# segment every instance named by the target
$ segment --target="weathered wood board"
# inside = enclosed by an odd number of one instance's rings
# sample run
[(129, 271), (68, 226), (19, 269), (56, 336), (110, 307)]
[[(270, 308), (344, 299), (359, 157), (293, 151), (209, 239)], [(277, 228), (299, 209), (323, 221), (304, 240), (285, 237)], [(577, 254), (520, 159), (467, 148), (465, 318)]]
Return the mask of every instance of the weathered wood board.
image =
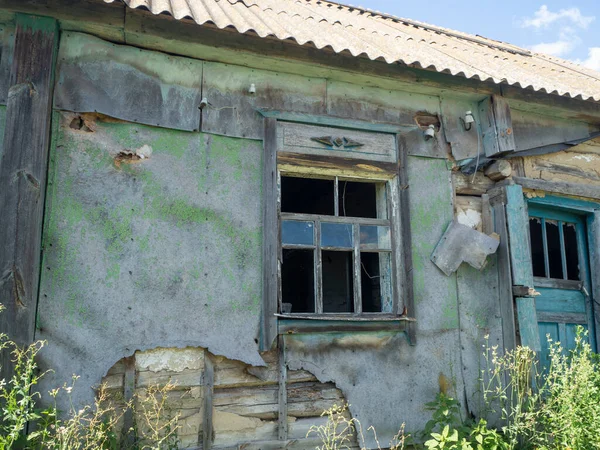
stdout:
[[(476, 102), (465, 99), (446, 96), (442, 96), (440, 101), (441, 107), (441, 119), (444, 126), (445, 137), (450, 144), (453, 157), (458, 161), (471, 158), (475, 158), (479, 153), (483, 153), (479, 126), (480, 120), (478, 107)], [(470, 110), (476, 122), (471, 125), (470, 131), (465, 129), (464, 118), (468, 111)]]
[(287, 122), (280, 122), (277, 131), (277, 150), (288, 152), (331, 157), (356, 158), (367, 160), (393, 162), (397, 161), (395, 135), (388, 134), (309, 125)]
[(512, 109), (511, 113), (514, 131), (514, 139), (517, 152), (545, 146), (558, 143), (562, 143), (587, 137), (591, 131), (589, 125), (584, 122), (572, 120), (566, 120), (550, 116), (526, 112), (516, 109)]
[(1, 37), (0, 46), (0, 104), (6, 105), (9, 86), (9, 81), (13, 58), (14, 46), (14, 28), (10, 26), (0, 26), (0, 39)]
[[(52, 111), (53, 80), (59, 32), (57, 22), (51, 18), (18, 14), (16, 25), (13, 64), (10, 71), (8, 98), (4, 123), (3, 145), (0, 158), (0, 301), (6, 309), (0, 315), (0, 331), (21, 347), (29, 345), (34, 341), (41, 265), (42, 235)], [(7, 350), (1, 352), (0, 365), (0, 379), (11, 380), (13, 367), (13, 354)]]
[(127, 46), (116, 45), (86, 34), (67, 32), (62, 35), (58, 61), (55, 100), (55, 108), (76, 112), (97, 112), (126, 121), (179, 130), (196, 131), (200, 130), (200, 110), (203, 62), (187, 58), (177, 57)]
[[(312, 78), (275, 72), (250, 69), (239, 66), (206, 62), (204, 66), (203, 85), (203, 95), (209, 103), (202, 111), (202, 132), (253, 139), (263, 139), (263, 117), (257, 110), (263, 108), (314, 114), (326, 114), (326, 79)], [(251, 93), (251, 86), (254, 86), (255, 92)]]

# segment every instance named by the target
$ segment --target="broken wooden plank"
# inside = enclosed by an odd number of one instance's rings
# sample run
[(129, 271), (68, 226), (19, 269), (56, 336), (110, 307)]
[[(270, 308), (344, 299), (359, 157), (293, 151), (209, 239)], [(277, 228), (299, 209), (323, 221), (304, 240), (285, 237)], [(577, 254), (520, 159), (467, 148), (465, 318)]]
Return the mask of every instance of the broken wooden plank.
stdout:
[(473, 175), (465, 175), (459, 172), (453, 172), (452, 176), (453, 178), (453, 182), (456, 194), (465, 195), (481, 195), (485, 193), (495, 185), (494, 181), (490, 179), (480, 172), (477, 172)]
[[(31, 344), (34, 339), (40, 270), (42, 225), (46, 186), (48, 155), (50, 141), (51, 111), (58, 32), (57, 22), (50, 18), (17, 14), (14, 51), (6, 113), (3, 151), (0, 157), (0, 231), (0, 298), (6, 309), (0, 316), (0, 331), (6, 333), (20, 346)], [(10, 352), (3, 352), (0, 362), (1, 369), (0, 378), (9, 379), (12, 372)]]
[(488, 236), (453, 220), (450, 224), (431, 255), (431, 260), (445, 275), (449, 276), (456, 271), (462, 262), (466, 262), (476, 269), (481, 270), (485, 265), (487, 256), (494, 253), (498, 247), (499, 243), (499, 239)]
[(510, 108), (508, 102), (502, 96), (496, 95), (492, 95), (479, 103), (479, 115), (481, 119), (482, 140), (485, 156), (490, 157), (496, 157), (507, 153), (514, 152), (515, 146)]
[(522, 177), (513, 177), (513, 181), (524, 188), (538, 190), (552, 193), (556, 193), (576, 196), (599, 200), (600, 200), (600, 186), (592, 186), (587, 184), (566, 182), (540, 180)]

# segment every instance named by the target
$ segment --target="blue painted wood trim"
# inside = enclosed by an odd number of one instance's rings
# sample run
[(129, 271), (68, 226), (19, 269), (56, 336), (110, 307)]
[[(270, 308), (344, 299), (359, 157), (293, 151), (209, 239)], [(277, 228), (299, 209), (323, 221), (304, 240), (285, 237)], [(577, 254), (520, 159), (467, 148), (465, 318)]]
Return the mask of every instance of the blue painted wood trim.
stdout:
[(537, 197), (528, 199), (528, 203), (534, 205), (547, 206), (561, 208), (577, 215), (584, 215), (593, 211), (600, 209), (600, 203), (576, 199), (551, 195), (547, 195), (544, 197)]
[(317, 125), (350, 128), (352, 129), (396, 134), (414, 130), (420, 127), (416, 124), (413, 126), (406, 126), (390, 123), (376, 123), (331, 116), (310, 114), (267, 109), (260, 108), (256, 111), (265, 117), (272, 118), (283, 121), (296, 122)]
[(507, 220), (510, 242), (511, 263), (513, 278), (513, 285), (528, 286), (533, 287), (533, 277), (530, 246), (529, 241), (529, 218), (526, 204), (521, 186), (517, 185), (511, 185), (506, 187), (507, 205), (506, 203)]
[(535, 298), (522, 298), (520, 297), (516, 299), (517, 312), (521, 342), (521, 346), (526, 346), (533, 350), (538, 352), (541, 351), (541, 345), (536, 311), (535, 302)]

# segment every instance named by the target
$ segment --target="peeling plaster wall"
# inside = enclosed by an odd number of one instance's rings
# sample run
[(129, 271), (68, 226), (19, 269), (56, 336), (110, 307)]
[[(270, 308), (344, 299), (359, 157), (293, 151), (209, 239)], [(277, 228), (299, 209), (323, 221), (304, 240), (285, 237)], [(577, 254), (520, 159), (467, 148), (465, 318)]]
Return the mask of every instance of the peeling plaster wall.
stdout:
[[(45, 229), (43, 242), (44, 252), (36, 339), (47, 339), (49, 344), (43, 355), (43, 366), (56, 370), (43, 381), (42, 392), (69, 379), (73, 373), (80, 374), (82, 387), (96, 384), (114, 362), (135, 351), (161, 346), (176, 347), (201, 344), (213, 353), (259, 366), (263, 364), (256, 345), (261, 305), (261, 144), (257, 142), (115, 122), (96, 122), (94, 133), (70, 128), (74, 114), (57, 113), (51, 156)], [(147, 144), (154, 150), (149, 159), (116, 163), (114, 158), (122, 151), (136, 149)], [(92, 390), (76, 389), (75, 403), (91, 401)]]
[[(42, 391), (69, 381), (73, 372), (81, 376), (74, 396), (75, 404), (90, 403), (94, 387), (114, 364), (134, 352), (146, 361), (144, 368), (137, 367), (137, 382), (148, 372), (187, 372), (187, 352), (145, 353), (140, 351), (170, 347), (205, 347), (215, 358), (218, 379), (219, 358), (226, 358), (239, 384), (271, 362), (272, 355), (259, 355), (257, 341), (261, 313), (262, 253), (262, 141), (253, 140), (262, 137), (262, 118), (254, 107), (276, 108), (281, 105), (296, 112), (337, 115), (349, 119), (396, 121), (408, 130), (408, 161), (417, 344), (410, 346), (403, 332), (321, 333), (285, 336), (285, 360), (289, 370), (306, 370), (315, 386), (296, 392), (297, 397), (318, 398), (321, 383), (335, 383), (365, 428), (374, 425), (382, 442), (387, 443), (405, 421), (409, 432), (422, 428), (431, 414), (423, 408), (442, 387), (469, 407), (476, 385), (481, 339), (486, 333), (498, 333), (496, 271), (493, 258), (483, 274), (467, 268), (447, 278), (429, 259), (454, 214), (451, 163), (447, 160), (442, 130), (433, 141), (426, 142), (413, 118), (421, 110), (437, 119), (439, 98), (371, 87), (366, 91), (357, 85), (335, 85), (324, 79), (301, 77), (210, 63), (177, 61), (188, 84), (161, 72), (172, 69), (169, 57), (153, 52), (148, 64), (139, 62), (149, 52), (111, 44), (87, 36), (84, 51), (73, 42), (78, 33), (63, 36), (75, 51), (64, 50), (58, 80), (79, 88), (70, 108), (80, 112), (97, 109), (95, 103), (107, 106), (106, 113), (118, 115), (112, 97), (144, 95), (135, 81), (106, 91), (95, 89), (91, 98), (86, 97), (85, 83), (95, 84), (93, 69), (107, 54), (119, 56), (124, 72), (137, 80), (143, 71), (145, 83), (169, 94), (187, 85), (196, 100), (200, 78), (210, 105), (203, 112), (202, 132), (187, 132), (132, 123), (138, 116), (122, 121), (95, 114), (56, 113), (54, 119), (44, 239), (44, 254), (36, 338), (49, 340), (41, 363), (56, 371), (44, 380)], [(276, 439), (274, 424), (255, 421), (272, 421), (272, 411), (241, 414), (240, 430), (229, 430), (214, 442), (228, 447), (244, 437), (246, 424), (262, 430), (255, 439)], [(145, 111), (151, 116), (176, 118), (196, 108), (195, 100), (182, 106), (167, 95), (160, 107), (176, 111)], [(237, 412), (223, 407), (214, 417), (215, 431), (232, 421)], [(299, 427), (290, 426), (290, 438), (299, 437), (308, 420)], [(276, 388), (271, 373), (267, 390), (260, 395), (271, 396)], [(84, 71), (87, 78), (74, 80), (75, 69)], [(256, 96), (247, 93), (248, 83), (256, 83)], [(289, 415), (296, 421), (292, 401), (288, 398)], [(247, 137), (242, 140), (207, 132)], [(107, 377), (122, 376), (112, 368)], [(461, 110), (449, 99), (445, 106)], [(328, 403), (314, 403), (324, 409)], [(311, 415), (311, 424), (319, 422)]]

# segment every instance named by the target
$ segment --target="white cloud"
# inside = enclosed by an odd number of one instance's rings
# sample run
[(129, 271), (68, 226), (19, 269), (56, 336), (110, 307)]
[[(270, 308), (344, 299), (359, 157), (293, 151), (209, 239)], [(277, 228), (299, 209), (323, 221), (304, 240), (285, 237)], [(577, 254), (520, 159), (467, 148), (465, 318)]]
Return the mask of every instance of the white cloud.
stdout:
[(580, 64), (587, 67), (600, 72), (600, 47), (591, 47), (588, 51), (588, 58), (582, 61), (576, 61)]
[(545, 28), (554, 23), (561, 20), (568, 20), (578, 27), (585, 29), (595, 20), (595, 16), (584, 16), (578, 8), (561, 9), (557, 12), (553, 12), (548, 9), (547, 5), (542, 5), (534, 14), (534, 18), (524, 18), (520, 25), (524, 28), (532, 27), (538, 29)]
[(560, 32), (559, 40), (553, 42), (541, 43), (531, 46), (531, 50), (535, 52), (542, 53), (554, 56), (563, 56), (569, 54), (582, 40), (567, 27)]

